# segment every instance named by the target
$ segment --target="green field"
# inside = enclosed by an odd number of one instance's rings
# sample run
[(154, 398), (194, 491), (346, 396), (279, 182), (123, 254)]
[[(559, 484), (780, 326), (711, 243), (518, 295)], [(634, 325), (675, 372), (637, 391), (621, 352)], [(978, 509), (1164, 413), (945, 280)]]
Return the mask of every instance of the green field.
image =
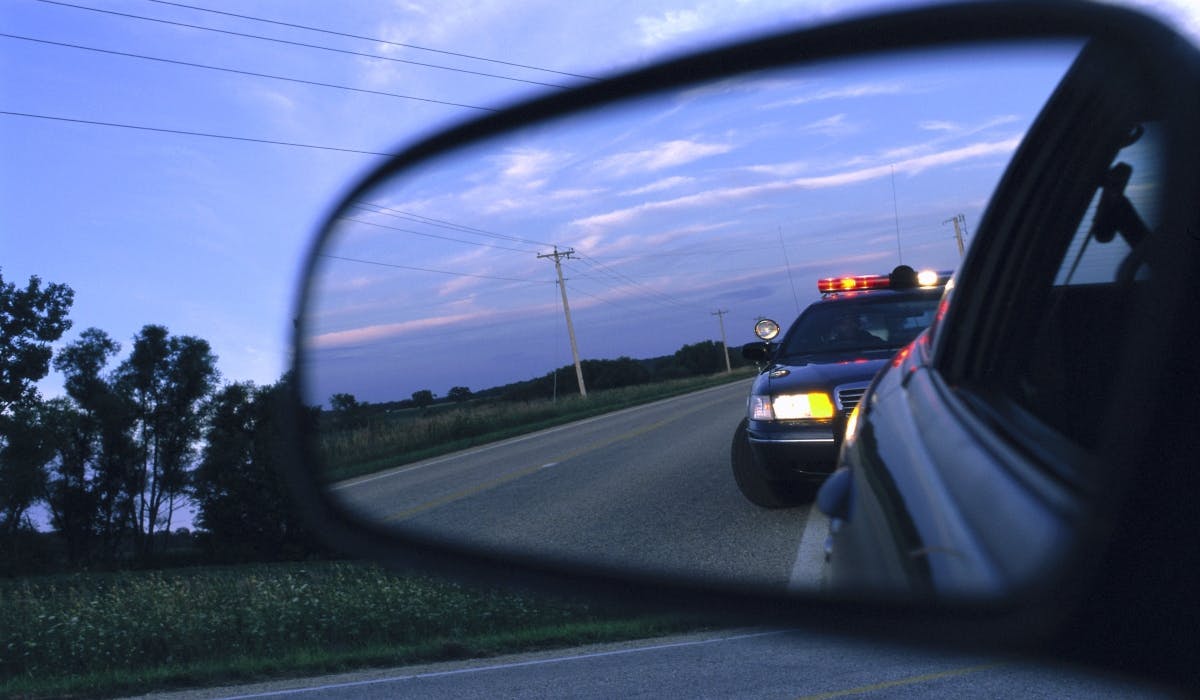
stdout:
[(351, 429), (321, 430), (319, 448), (327, 468), (324, 475), (331, 481), (369, 474), (415, 461), (621, 409), (735, 381), (744, 381), (754, 376), (753, 368), (742, 368), (730, 374), (717, 374), (593, 392), (585, 399), (575, 395), (553, 401), (547, 400), (518, 402), (502, 401), (474, 401), (461, 405), (441, 405), (430, 410), (410, 409), (372, 417), (364, 425)]
[(390, 573), (378, 567), (344, 562), (290, 564), (73, 575), (0, 580), (0, 697), (104, 696), (210, 684), (489, 655), (594, 642), (640, 638), (710, 626), (714, 621), (676, 615), (648, 615), (614, 604), (530, 596)]

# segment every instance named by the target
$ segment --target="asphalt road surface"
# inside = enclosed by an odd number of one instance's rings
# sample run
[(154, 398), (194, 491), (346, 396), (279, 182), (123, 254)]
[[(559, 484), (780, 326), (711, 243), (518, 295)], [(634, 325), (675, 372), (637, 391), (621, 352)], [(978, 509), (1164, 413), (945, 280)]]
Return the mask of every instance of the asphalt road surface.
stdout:
[(883, 700), (986, 698), (1052, 698), (1060, 700), (1185, 697), (1120, 679), (1104, 678), (1075, 669), (857, 641), (796, 630), (743, 629), (476, 660), (432, 664), (152, 696), (173, 700), (273, 698), (426, 698), (431, 699), (492, 698), (777, 698), (789, 700), (830, 700), (837, 697)]
[(535, 554), (564, 562), (584, 562), (625, 567), (658, 575), (677, 575), (801, 590), (819, 585), (822, 561), (820, 553), (828, 527), (823, 516), (809, 506), (767, 511), (752, 505), (738, 492), (729, 467), (730, 439), (744, 413), (749, 379), (629, 409), (341, 483), (335, 492), (354, 510), (403, 530), (453, 538), (492, 549)]

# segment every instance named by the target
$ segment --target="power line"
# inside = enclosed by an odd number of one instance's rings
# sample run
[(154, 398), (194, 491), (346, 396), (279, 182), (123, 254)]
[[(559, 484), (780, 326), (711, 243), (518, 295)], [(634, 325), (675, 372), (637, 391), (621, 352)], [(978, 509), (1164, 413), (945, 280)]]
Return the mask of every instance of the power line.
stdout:
[(612, 277), (618, 280), (623, 281), (640, 289), (651, 295), (677, 306), (688, 309), (693, 309), (697, 308), (693, 304), (679, 299), (663, 292), (658, 291), (631, 278), (621, 273), (614, 271), (595, 260), (586, 256), (579, 255), (578, 259), (592, 267), (610, 275)]
[[(628, 312), (645, 313), (645, 304), (658, 304), (655, 300), (644, 297), (623, 296), (611, 297), (588, 292), (576, 283), (573, 287), (573, 293), (581, 294), (618, 309)], [(602, 283), (603, 281), (591, 276), (581, 274), (578, 269), (574, 269), (570, 279), (582, 278)], [(690, 311), (695, 307), (688, 307)], [(613, 291), (610, 287), (607, 291)]]
[(400, 228), (354, 218), (344, 217), (340, 220), (342, 220), (413, 235), (459, 243), (526, 254), (537, 252), (532, 250), (507, 247), (476, 241), (460, 239), (407, 229)]
[(0, 33), (0, 37), (20, 40), (54, 46), (83, 50), (112, 55), (217, 71), (249, 76), (363, 93), (379, 95), (493, 112), (498, 110), (486, 107), (380, 91), (262, 73), (190, 62), (118, 51), (4, 33)]
[(546, 284), (546, 280), (533, 280), (484, 275), (402, 265), (348, 257), (325, 254), (318, 254), (322, 258), (391, 268), (433, 273), (461, 277), (465, 277), (532, 284)]
[(666, 249), (654, 253), (643, 255), (626, 255), (606, 260), (602, 258), (591, 258), (594, 260), (612, 263), (618, 263), (662, 257), (727, 256), (743, 252), (756, 252), (761, 253), (765, 244), (756, 243), (742, 247), (702, 250)]
[(300, 29), (406, 48), (499, 64), (591, 80), (600, 80), (591, 76), (479, 56), (403, 43), (299, 24), (239, 14), (164, 0), (146, 0), (151, 2), (254, 21)]
[(355, 202), (354, 205), (362, 208), (371, 207), (370, 211), (377, 213), (385, 213), (399, 218), (442, 228), (518, 243), (523, 243), (541, 247), (553, 247), (553, 244), (490, 231), (400, 210), (369, 202)]
[(286, 146), (311, 149), (379, 156), (393, 157), (397, 154), (299, 143), (257, 138), (218, 134), (109, 122), (0, 110), (0, 115), (14, 116), (97, 126), (145, 131), (247, 142)]
[(625, 303), (626, 300), (619, 301), (601, 296), (582, 290), (577, 285), (573, 287), (573, 293), (579, 294), (586, 296), (624, 311), (635, 311), (641, 313), (644, 309), (635, 305), (631, 302)]
[(506, 80), (555, 88), (568, 88), (565, 85), (525, 79), (403, 59), (282, 39), (191, 24), (85, 6), (54, 0), (36, 0), (43, 3), (133, 19), (141, 20), (240, 37), (253, 39), (362, 57), (461, 73)]

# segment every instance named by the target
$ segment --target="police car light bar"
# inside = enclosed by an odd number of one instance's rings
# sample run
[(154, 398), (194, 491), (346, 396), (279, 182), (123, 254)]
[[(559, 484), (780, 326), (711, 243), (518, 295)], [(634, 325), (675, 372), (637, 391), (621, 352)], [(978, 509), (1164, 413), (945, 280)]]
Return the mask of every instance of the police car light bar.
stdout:
[(890, 279), (888, 275), (862, 275), (860, 276), (835, 277), (818, 279), (818, 290), (823, 294), (841, 292), (882, 289), (890, 288)]
[(931, 287), (944, 285), (952, 273), (927, 270), (918, 272), (906, 266), (900, 266), (889, 275), (866, 275), (823, 278), (818, 280), (818, 289), (821, 294), (896, 288)]

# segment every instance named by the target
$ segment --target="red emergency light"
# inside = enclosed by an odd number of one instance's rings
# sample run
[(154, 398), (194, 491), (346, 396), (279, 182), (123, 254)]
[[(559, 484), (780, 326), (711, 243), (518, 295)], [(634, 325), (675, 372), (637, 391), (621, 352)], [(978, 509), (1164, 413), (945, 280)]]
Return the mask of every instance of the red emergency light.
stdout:
[(821, 294), (867, 290), (886, 289), (890, 287), (890, 277), (886, 275), (863, 275), (859, 276), (850, 276), (818, 279), (818, 289)]
[(932, 270), (917, 271), (907, 265), (900, 265), (887, 275), (864, 275), (823, 278), (818, 280), (818, 290), (822, 295), (849, 292), (884, 289), (907, 289), (919, 287), (928, 288), (944, 286), (951, 277), (952, 272), (936, 272)]

